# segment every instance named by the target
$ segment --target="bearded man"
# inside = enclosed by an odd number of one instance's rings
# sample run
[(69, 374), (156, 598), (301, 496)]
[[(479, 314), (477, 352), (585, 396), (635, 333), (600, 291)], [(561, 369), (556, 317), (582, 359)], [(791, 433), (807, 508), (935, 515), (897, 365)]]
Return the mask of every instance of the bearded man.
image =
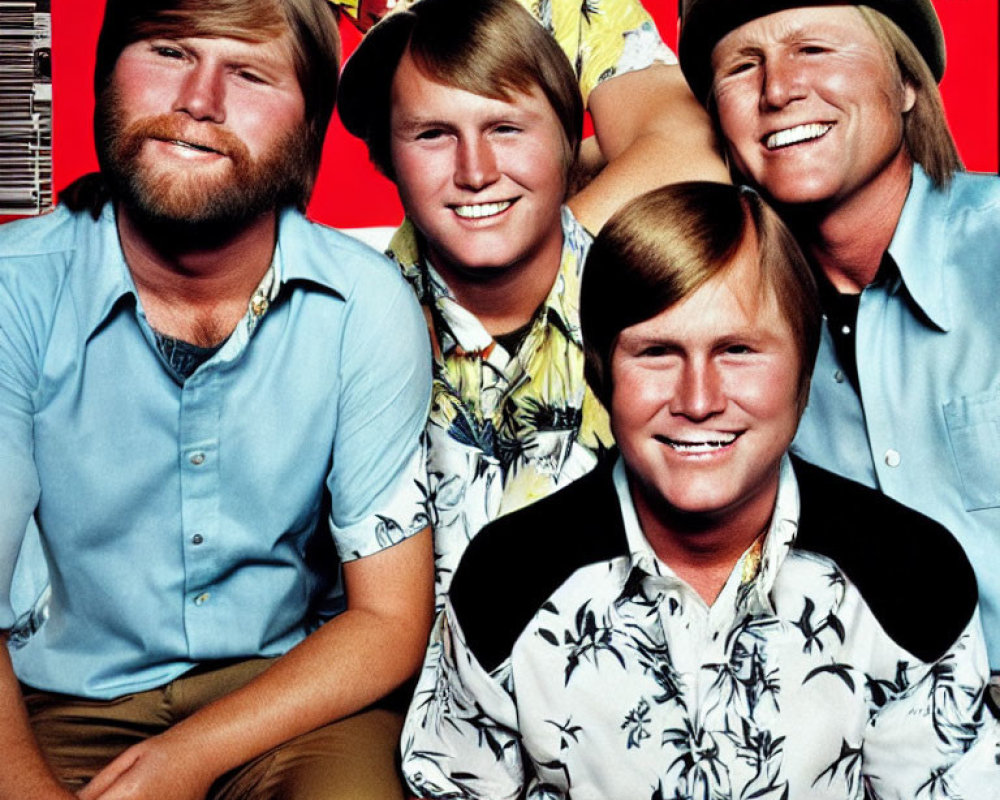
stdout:
[(48, 621), (15, 649), (0, 648), (0, 749), (4, 754), (0, 798), (381, 798), (402, 795), (392, 760), (402, 718), (375, 703), (416, 669), (431, 615), (431, 551), (422, 494), (420, 441), (429, 399), (429, 354), (423, 318), (406, 283), (386, 259), (345, 236), (307, 221), (301, 212), (310, 194), (336, 92), (339, 50), (335, 16), (324, 0), (109, 0), (98, 46), (95, 126), (101, 172), (77, 181), (51, 216), (5, 226), (0, 237), (0, 630), (18, 627), (9, 590), (26, 529), (37, 530), (51, 584)]

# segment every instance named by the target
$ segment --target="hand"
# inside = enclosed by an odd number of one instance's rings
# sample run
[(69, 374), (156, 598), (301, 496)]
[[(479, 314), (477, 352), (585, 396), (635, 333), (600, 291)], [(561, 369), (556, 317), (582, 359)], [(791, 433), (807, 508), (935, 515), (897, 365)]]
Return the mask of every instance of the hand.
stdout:
[(130, 747), (100, 771), (78, 795), (79, 800), (162, 800), (167, 797), (173, 800), (204, 800), (216, 776), (205, 773), (196, 755), (189, 752), (192, 748), (171, 741), (167, 733)]

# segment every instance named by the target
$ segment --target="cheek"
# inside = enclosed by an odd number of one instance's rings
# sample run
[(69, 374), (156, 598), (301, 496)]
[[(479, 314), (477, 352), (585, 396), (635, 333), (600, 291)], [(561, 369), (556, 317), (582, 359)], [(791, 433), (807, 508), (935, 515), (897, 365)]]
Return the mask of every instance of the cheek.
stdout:
[(636, 368), (623, 368), (613, 372), (612, 416), (618, 418), (623, 428), (635, 428), (645, 424), (657, 416), (667, 404), (669, 393), (669, 386), (664, 376), (653, 374), (649, 371)]
[(432, 154), (417, 154), (405, 147), (391, 149), (391, 157), (397, 186), (402, 202), (409, 207), (420, 204), (432, 191), (431, 187), (436, 183), (435, 177), (441, 170), (439, 162)]
[(716, 103), (716, 112), (720, 129), (730, 154), (738, 164), (744, 162), (751, 149), (757, 146), (759, 118), (756, 97), (747, 86), (728, 86), (717, 90), (715, 97)]
[(724, 390), (727, 395), (747, 412), (762, 421), (781, 421), (786, 418), (797, 419), (797, 411), (799, 403), (799, 385), (797, 368), (790, 366), (780, 366), (732, 376)]
[(567, 157), (565, 147), (560, 139), (553, 140), (539, 138), (530, 142), (520, 143), (514, 146), (495, 148), (494, 152), (498, 171), (526, 187), (539, 191), (548, 191), (562, 195), (565, 186)]

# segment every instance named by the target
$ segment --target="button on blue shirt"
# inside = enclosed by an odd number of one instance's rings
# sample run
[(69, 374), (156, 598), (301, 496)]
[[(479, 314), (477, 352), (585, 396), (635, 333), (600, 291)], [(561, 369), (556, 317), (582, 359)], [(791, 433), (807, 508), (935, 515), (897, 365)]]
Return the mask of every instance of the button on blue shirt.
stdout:
[(281, 655), (315, 627), (315, 605), (338, 575), (340, 561), (368, 556), (426, 526), (420, 441), (429, 402), (430, 359), (425, 323), (412, 292), (393, 265), (372, 249), (288, 210), (282, 214), (273, 266), (280, 287), (264, 317), (249, 312), (220, 350), (182, 384), (160, 356), (123, 258), (110, 203), (99, 220), (61, 208), (45, 218), (14, 223), (0, 229), (0, 628), (14, 623), (9, 591), (11, 572), (30, 519), (37, 521), (52, 587), (49, 621), (14, 654), (19, 679), (40, 689), (101, 698), (157, 687), (204, 660)]
[[(899, 268), (899, 278), (863, 289), (856, 326), (856, 348), (861, 400), (843, 376), (829, 331), (824, 327), (809, 403), (791, 450), (807, 460), (871, 486), (943, 523), (963, 545), (977, 574), (983, 621), (993, 671), (1000, 670), (1000, 180), (992, 176), (958, 173), (944, 190), (937, 190), (920, 167), (915, 167), (910, 191), (888, 252)], [(927, 592), (949, 592), (949, 587), (936, 584), (934, 575), (911, 577), (926, 581)]]

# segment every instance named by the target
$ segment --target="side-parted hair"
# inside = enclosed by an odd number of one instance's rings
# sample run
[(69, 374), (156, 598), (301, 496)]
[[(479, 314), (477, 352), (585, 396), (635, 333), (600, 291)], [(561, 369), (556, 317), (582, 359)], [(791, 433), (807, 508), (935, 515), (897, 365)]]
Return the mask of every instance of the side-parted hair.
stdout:
[(964, 168), (947, 122), (943, 105), (937, 83), (928, 65), (912, 41), (895, 22), (881, 12), (860, 4), (858, 10), (886, 53), (896, 65), (903, 81), (913, 87), (916, 97), (913, 108), (904, 115), (904, 140), (909, 154), (916, 163), (920, 164), (936, 186), (941, 187), (947, 184), (955, 172)]
[(775, 212), (751, 189), (710, 182), (684, 182), (663, 187), (636, 198), (612, 216), (599, 233), (586, 260), (581, 290), (580, 313), (587, 381), (600, 400), (609, 408), (612, 394), (611, 359), (619, 334), (626, 328), (644, 322), (688, 297), (709, 281), (727, 272), (748, 236), (756, 238), (760, 279), (758, 289), (762, 297), (773, 291), (780, 311), (791, 325), (799, 358), (799, 412), (803, 411), (820, 338), (821, 312), (814, 278), (794, 238)]
[(583, 102), (571, 64), (552, 36), (515, 0), (421, 0), (405, 10), (389, 14), (369, 31), (344, 67), (338, 101), (339, 114), (347, 130), (366, 143), (371, 161), (385, 175), (394, 180), (390, 151), (391, 85), (402, 56), (408, 52), (420, 71), (434, 81), (488, 98), (509, 101), (514, 93), (529, 93), (537, 86), (543, 92), (560, 122), (567, 144), (567, 172), (575, 160), (582, 134)]

